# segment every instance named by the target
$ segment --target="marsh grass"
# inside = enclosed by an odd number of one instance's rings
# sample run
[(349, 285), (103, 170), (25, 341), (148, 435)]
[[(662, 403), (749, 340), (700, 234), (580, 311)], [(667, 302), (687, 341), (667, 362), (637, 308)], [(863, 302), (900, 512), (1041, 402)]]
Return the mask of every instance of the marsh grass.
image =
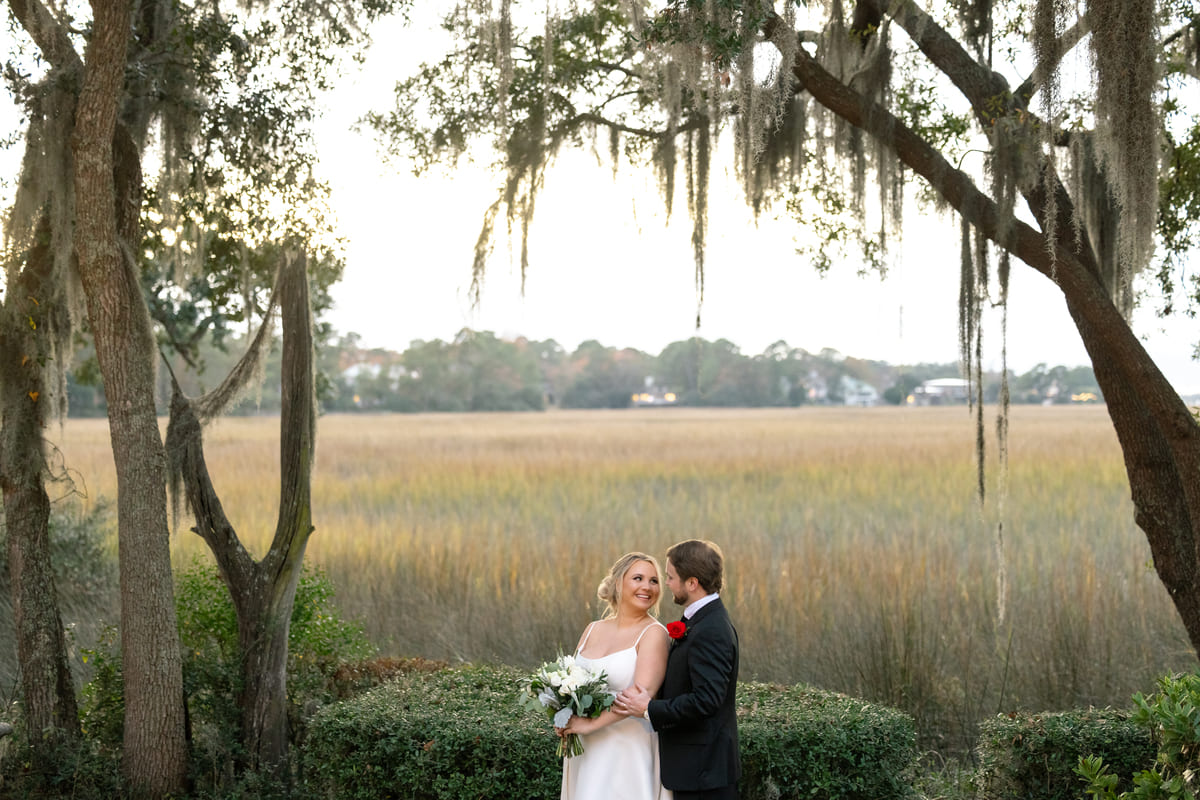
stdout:
[[(1003, 623), (996, 606), (998, 469), (989, 469), (989, 502), (981, 507), (974, 496), (974, 427), (965, 409), (645, 410), (499, 415), (328, 416), (320, 419), (314, 489), (316, 531), (307, 554), (326, 568), (345, 616), (360, 619), (385, 653), (531, 666), (574, 644), (585, 623), (599, 614), (593, 591), (615, 557), (635, 548), (661, 555), (674, 540), (692, 537), (718, 540), (728, 557), (727, 599), (741, 635), (743, 679), (809, 683), (904, 708), (916, 717), (925, 745), (945, 753), (967, 750), (979, 718), (1003, 711), (1127, 703), (1132, 692), (1152, 690), (1157, 675), (1194, 664), (1185, 633), (1151, 565), (1147, 540), (1135, 526), (1119, 448), (1104, 408), (1013, 408), (1003, 548), (1009, 587)], [(278, 489), (278, 419), (220, 420), (205, 437), (210, 469), (234, 525), (252, 548), (265, 548), (273, 531)], [(61, 445), (69, 465), (85, 477), (89, 498), (116, 496), (103, 421), (69, 421)], [(173, 535), (178, 564), (204, 549), (184, 523)], [(667, 599), (662, 616), (677, 614)]]

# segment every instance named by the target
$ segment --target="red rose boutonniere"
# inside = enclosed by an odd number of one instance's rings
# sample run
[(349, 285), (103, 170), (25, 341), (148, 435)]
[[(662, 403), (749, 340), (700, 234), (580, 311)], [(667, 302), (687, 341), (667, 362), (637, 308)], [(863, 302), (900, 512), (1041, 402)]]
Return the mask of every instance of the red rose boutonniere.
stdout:
[(685, 637), (687, 632), (686, 624), (682, 621), (674, 621), (667, 624), (667, 631), (671, 639), (675, 640), (679, 640)]

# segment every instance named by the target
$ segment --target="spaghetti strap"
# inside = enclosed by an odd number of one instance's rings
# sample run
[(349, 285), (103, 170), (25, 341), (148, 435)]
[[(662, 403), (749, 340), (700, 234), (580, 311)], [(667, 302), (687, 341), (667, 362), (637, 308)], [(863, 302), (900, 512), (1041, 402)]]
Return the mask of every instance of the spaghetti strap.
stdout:
[(639, 634), (633, 645), (633, 648), (637, 648), (644, 634), (655, 625), (665, 629), (665, 626), (656, 620), (651, 623), (646, 625)]
[(576, 649), (575, 654), (577, 656), (581, 653), (586, 644), (592, 630), (596, 623), (596, 621), (594, 621), (588, 625), (580, 642)]

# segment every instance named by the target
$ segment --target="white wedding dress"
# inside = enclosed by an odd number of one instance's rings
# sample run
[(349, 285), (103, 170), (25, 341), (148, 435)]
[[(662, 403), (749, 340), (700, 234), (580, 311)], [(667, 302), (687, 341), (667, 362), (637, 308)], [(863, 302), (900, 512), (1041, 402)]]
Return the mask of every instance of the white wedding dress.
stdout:
[[(671, 800), (672, 792), (662, 787), (660, 778), (658, 738), (647, 719), (630, 717), (611, 724), (593, 733), (581, 737), (585, 752), (580, 755), (564, 759), (561, 800)], [(644, 629), (634, 646), (593, 660), (576, 653), (577, 662), (593, 670), (606, 671), (609, 690), (616, 693), (632, 686), (634, 682), (638, 643), (644, 633)], [(583, 650), (591, 631), (590, 625), (578, 650)]]

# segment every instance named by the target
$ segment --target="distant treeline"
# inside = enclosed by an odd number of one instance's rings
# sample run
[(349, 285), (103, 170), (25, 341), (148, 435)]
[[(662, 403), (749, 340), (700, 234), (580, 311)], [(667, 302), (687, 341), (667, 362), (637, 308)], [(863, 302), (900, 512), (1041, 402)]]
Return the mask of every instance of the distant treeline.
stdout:
[[(318, 391), (323, 411), (465, 412), (470, 411), (530, 411), (551, 408), (625, 408), (640, 402), (697, 406), (755, 407), (858, 404), (901, 404), (925, 380), (961, 377), (958, 364), (895, 365), (847, 356), (829, 348), (813, 353), (780, 341), (758, 354), (745, 354), (729, 340), (709, 341), (698, 337), (670, 344), (656, 355), (629, 348), (617, 349), (589, 339), (570, 352), (553, 340), (502, 339), (489, 332), (464, 329), (451, 341), (414, 341), (405, 352), (363, 348), (357, 334), (327, 335), (318, 344)], [(1084, 398), (1102, 401), (1091, 367), (1038, 366), (1026, 373), (1009, 377), (1012, 403), (1063, 403)], [(225, 351), (207, 351), (199, 370), (183, 364), (173, 365), (186, 394), (194, 396), (216, 386), (240, 352), (237, 341)], [(70, 379), (70, 406), (72, 415), (103, 415), (103, 394), (85, 357)], [(274, 413), (279, 407), (277, 351), (268, 362), (262, 390), (243, 399), (239, 413)], [(1001, 388), (998, 373), (984, 376), (984, 401), (995, 402)], [(170, 390), (164, 373), (160, 401), (165, 410)]]

